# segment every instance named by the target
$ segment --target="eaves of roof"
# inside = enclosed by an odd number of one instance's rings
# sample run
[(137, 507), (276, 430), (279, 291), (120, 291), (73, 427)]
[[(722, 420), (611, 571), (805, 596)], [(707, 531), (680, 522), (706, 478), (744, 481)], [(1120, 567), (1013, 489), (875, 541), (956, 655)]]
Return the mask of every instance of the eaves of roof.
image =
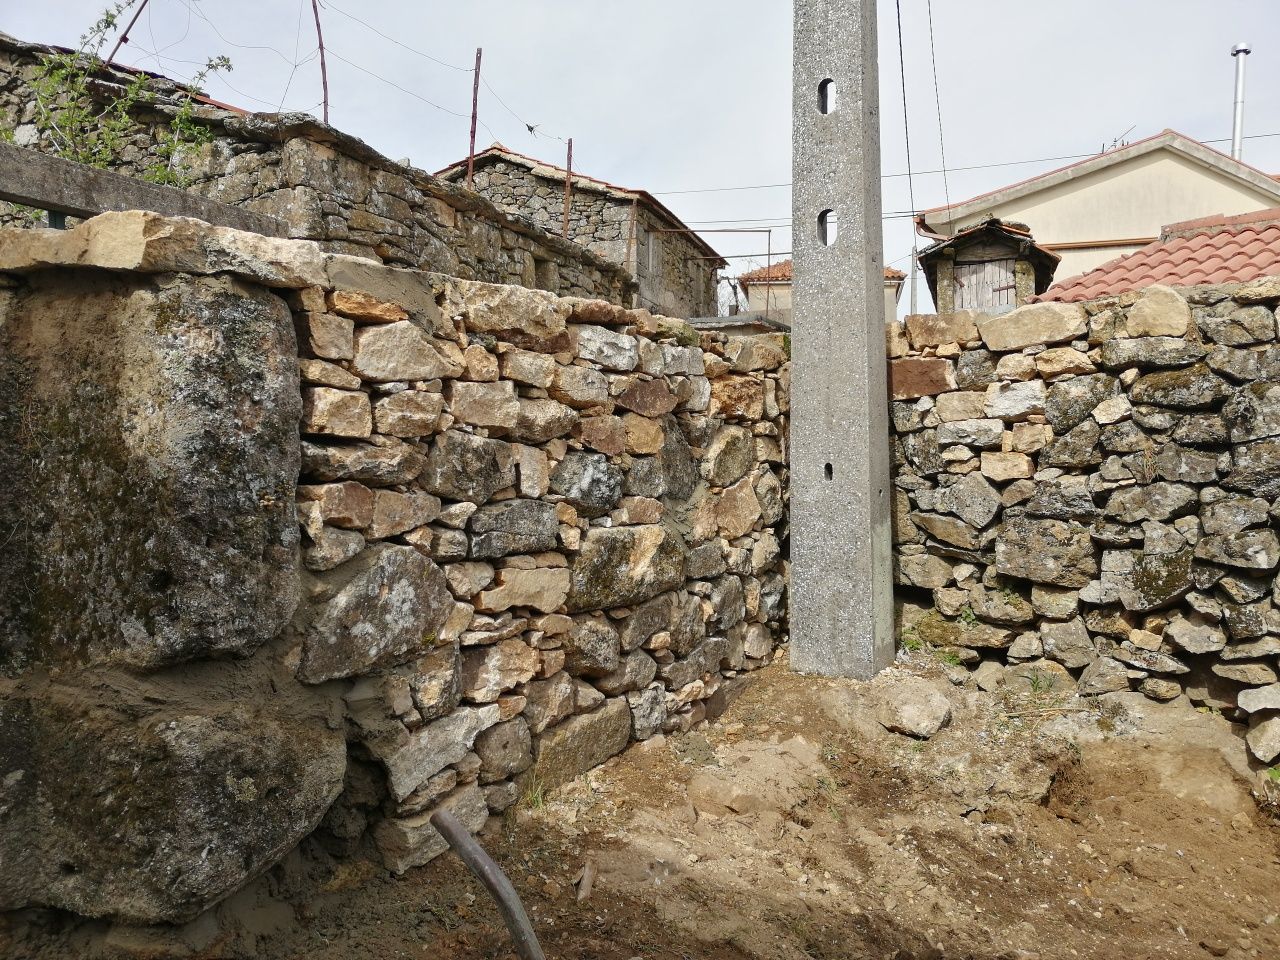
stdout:
[[(950, 223), (1019, 198), (1162, 149), (1169, 149), (1207, 167), (1246, 183), (1255, 189), (1280, 201), (1280, 182), (1273, 176), (1171, 129), (1166, 129), (1160, 133), (1133, 143), (997, 189), (957, 203), (927, 209), (918, 216), (917, 223), (922, 229), (929, 230), (929, 221)], [(936, 214), (947, 214), (945, 220), (938, 220)]]

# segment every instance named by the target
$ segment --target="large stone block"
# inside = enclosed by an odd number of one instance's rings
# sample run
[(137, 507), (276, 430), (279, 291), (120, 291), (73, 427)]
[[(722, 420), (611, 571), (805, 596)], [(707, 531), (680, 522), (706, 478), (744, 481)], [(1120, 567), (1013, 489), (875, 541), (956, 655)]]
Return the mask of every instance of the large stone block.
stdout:
[(144, 278), (52, 271), (31, 276), (22, 291), (0, 303), (0, 543), (0, 657), (11, 669), (32, 662), (107, 661), (148, 669), (207, 657), (248, 655), (285, 625), (297, 604), (297, 527), (294, 504), (299, 462), (297, 431), (301, 409), (296, 348), (290, 311), (279, 297), (227, 277), (175, 278), (160, 287)]
[(891, 399), (901, 400), (925, 396), (932, 396), (956, 389), (953, 363), (945, 358), (917, 358), (892, 359), (889, 364), (889, 380)]
[(572, 583), (567, 603), (571, 613), (637, 604), (680, 585), (684, 578), (685, 547), (678, 534), (662, 525), (642, 525), (622, 528), (593, 528), (589, 530), (571, 567)]
[(606, 699), (602, 706), (590, 713), (576, 715), (545, 731), (535, 742), (535, 761), (532, 774), (542, 786), (549, 788), (559, 786), (597, 766), (624, 749), (631, 738), (631, 712), (625, 696)]
[(508, 443), (463, 432), (450, 430), (436, 437), (418, 477), (419, 483), (428, 491), (444, 498), (482, 504), (499, 490), (514, 485), (516, 481), (515, 462), (511, 447)]
[(378, 666), (395, 663), (431, 646), (452, 610), (454, 602), (442, 570), (412, 547), (377, 543), (335, 573), (350, 579), (319, 612), (305, 637), (299, 676), (306, 683), (317, 683), (336, 678), (358, 675)]
[(478, 559), (492, 558), (521, 553), (534, 553), (554, 549), (557, 544), (558, 522), (553, 504), (533, 500), (513, 499), (487, 505), (474, 513), (468, 522), (472, 538), (471, 557)]
[(988, 349), (1000, 352), (1020, 350), (1026, 347), (1041, 344), (1049, 345), (1081, 338), (1087, 331), (1087, 318), (1082, 305), (1050, 302), (1028, 305), (1003, 314), (977, 317), (976, 322), (980, 334)]
[(1097, 555), (1088, 528), (1076, 522), (1048, 519), (1036, 519), (1017, 513), (1007, 514), (996, 539), (996, 570), (1003, 575), (1049, 585), (1077, 588), (1087, 585), (1098, 573)]
[(453, 356), (446, 341), (435, 340), (412, 321), (406, 320), (388, 324), (358, 327), (354, 336), (354, 356), (351, 362), (351, 370), (364, 379), (377, 382), (424, 380), (459, 376), (464, 368), (460, 354)]
[(0, 694), (0, 784), (5, 784), (0, 810), (0, 909), (52, 907), (89, 917), (110, 917), (136, 923), (176, 923), (189, 920), (270, 867), (314, 829), (342, 787), (347, 754), (343, 734), (304, 712), (277, 712), (207, 701), (199, 709), (155, 708), (114, 691), (100, 699), (82, 687), (45, 687), (36, 692)]

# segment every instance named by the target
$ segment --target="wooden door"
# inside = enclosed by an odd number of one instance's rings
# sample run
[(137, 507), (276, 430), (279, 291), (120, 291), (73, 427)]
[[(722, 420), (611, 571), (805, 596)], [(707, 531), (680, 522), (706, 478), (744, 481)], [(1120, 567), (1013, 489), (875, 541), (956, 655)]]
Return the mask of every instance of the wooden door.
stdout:
[(1014, 259), (1010, 258), (973, 263), (956, 262), (954, 272), (955, 296), (954, 301), (956, 309), (995, 310), (1002, 312), (1015, 306)]

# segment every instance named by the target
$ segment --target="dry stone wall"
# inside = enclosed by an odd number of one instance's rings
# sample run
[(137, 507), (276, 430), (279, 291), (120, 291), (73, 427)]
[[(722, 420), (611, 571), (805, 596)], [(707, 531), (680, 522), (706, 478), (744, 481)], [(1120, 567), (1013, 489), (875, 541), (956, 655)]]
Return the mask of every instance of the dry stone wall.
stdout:
[[(211, 105), (199, 105), (194, 119), (211, 131), (212, 143), (185, 152), (181, 158), (191, 191), (221, 202), (247, 207), (285, 222), (291, 236), (319, 241), (327, 250), (476, 280), (546, 289), (565, 295), (603, 298), (613, 303), (630, 304), (635, 284), (627, 271), (584, 247), (541, 230), (529, 221), (502, 211), (483, 198), (406, 164), (393, 162), (360, 141), (302, 114), (245, 114)], [(21, 42), (0, 33), (0, 130), (20, 146), (47, 150), (36, 123), (37, 107), (30, 89), (47, 47)], [(137, 113), (135, 130), (118, 152), (117, 172), (139, 175), (158, 160), (158, 145), (182, 95), (172, 83), (159, 77), (151, 84), (158, 96), (146, 111)], [(132, 74), (104, 72), (95, 90), (108, 100), (129, 82)]]
[(583, 773), (634, 743), (717, 716), (784, 637), (788, 362), (781, 338), (699, 334), (686, 324), (605, 303), (398, 269), (292, 242), (138, 212), (99, 216), (69, 231), (0, 230), (0, 328), (5, 354), (0, 399), (9, 484), (0, 496), (6, 581), (23, 584), (0, 611), (0, 782), (18, 787), (0, 808), (0, 910), (41, 905), (146, 923), (184, 921), (254, 878), (305, 838), (340, 856), (368, 846), (398, 873), (446, 849), (427, 818), (443, 805), (476, 830), (491, 813)]
[(1280, 759), (1280, 584), (1276, 579), (1280, 558), (1280, 357), (1276, 313), (1280, 283), (1272, 278), (1244, 285), (1173, 289), (1164, 286), (1084, 304), (1037, 303), (994, 317), (971, 312), (911, 317), (889, 337), (896, 474), (895, 533), (898, 583), (928, 592), (932, 610), (908, 627), (907, 637), (942, 648), (980, 672), (980, 683), (1073, 687), (1087, 695), (1134, 688), (1159, 701), (1185, 695), (1249, 724), (1249, 748), (1263, 764)]

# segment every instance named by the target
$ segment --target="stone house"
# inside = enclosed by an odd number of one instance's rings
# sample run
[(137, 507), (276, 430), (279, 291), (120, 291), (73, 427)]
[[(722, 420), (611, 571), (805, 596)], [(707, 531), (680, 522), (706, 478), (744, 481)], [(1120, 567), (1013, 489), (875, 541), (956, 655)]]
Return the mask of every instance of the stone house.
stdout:
[(1157, 135), (961, 202), (922, 211), (916, 219), (918, 233), (940, 241), (993, 217), (1027, 225), (1042, 247), (1062, 258), (1056, 274), (1060, 280), (1088, 271), (1115, 257), (1136, 250), (1158, 239), (1162, 225), (1199, 217), (1250, 213), (1280, 204), (1280, 182), (1268, 174), (1170, 129)]
[[(737, 277), (737, 282), (747, 299), (747, 311), (753, 314), (767, 315), (789, 325), (791, 321), (792, 299), (793, 262), (790, 258), (744, 273)], [(883, 273), (885, 312), (886, 322), (895, 322), (906, 274), (891, 267), (885, 267)]]
[[(648, 191), (620, 187), (573, 171), (568, 238), (624, 268), (634, 277), (638, 285), (635, 305), (671, 316), (686, 318), (714, 316), (717, 312), (718, 271), (728, 266), (717, 252)], [(474, 157), (474, 190), (503, 211), (523, 218), (551, 234), (562, 234), (566, 170), (495, 144)], [(467, 163), (464, 159), (437, 172), (438, 179), (459, 184), (465, 181)]]
[(1025, 226), (992, 218), (927, 247), (918, 257), (938, 312), (944, 314), (963, 309), (980, 310), (990, 314), (1008, 312), (1046, 290), (1052, 281), (1061, 258), (1035, 243)]

